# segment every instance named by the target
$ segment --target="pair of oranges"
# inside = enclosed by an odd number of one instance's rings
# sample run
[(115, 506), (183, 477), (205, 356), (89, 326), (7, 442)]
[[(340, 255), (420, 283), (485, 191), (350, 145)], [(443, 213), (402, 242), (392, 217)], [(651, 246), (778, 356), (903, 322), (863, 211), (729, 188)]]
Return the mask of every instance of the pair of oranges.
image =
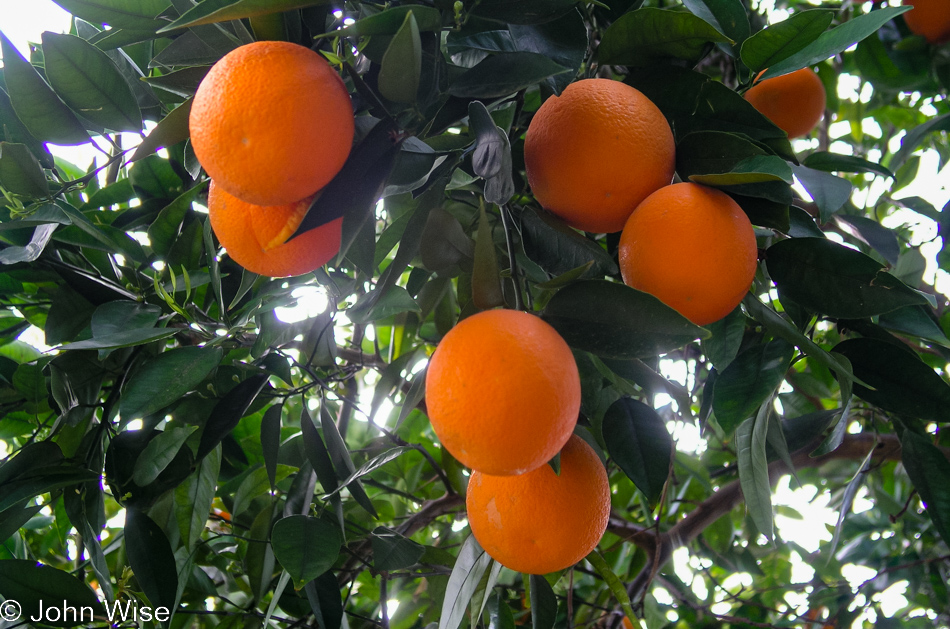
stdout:
[[(466, 497), (468, 518), (472, 533), (488, 554), (510, 569), (531, 574), (544, 574), (559, 571), (580, 561), (597, 546), (606, 528), (610, 510), (610, 490), (605, 468), (595, 451), (582, 439), (572, 434), (580, 410), (581, 388), (578, 370), (571, 349), (551, 326), (532, 314), (511, 310), (489, 310), (465, 318), (442, 339), (430, 361), (426, 376), (426, 405), (432, 425), (444, 448), (472, 470)], [(548, 462), (560, 451), (560, 473), (556, 474)]]
[(321, 189), (340, 171), (350, 152), (354, 131), (354, 117), (349, 95), (343, 82), (327, 61), (313, 50), (288, 42), (261, 41), (239, 47), (218, 61), (200, 83), (190, 111), (190, 137), (196, 156), (212, 180), (208, 203), (212, 229), (232, 259), (254, 273), (275, 276), (301, 275), (322, 266), (340, 250), (342, 219), (338, 218), (288, 241), (297, 229)]

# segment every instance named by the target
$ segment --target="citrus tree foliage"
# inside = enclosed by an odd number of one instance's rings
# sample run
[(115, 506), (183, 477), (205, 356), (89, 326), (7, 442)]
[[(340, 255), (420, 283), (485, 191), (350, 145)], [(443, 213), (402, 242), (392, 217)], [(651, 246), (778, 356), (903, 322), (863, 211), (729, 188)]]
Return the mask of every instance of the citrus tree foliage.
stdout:
[[(925, 262), (912, 228), (925, 219), (944, 225), (945, 212), (920, 198), (894, 198), (916, 177), (922, 148), (950, 158), (950, 51), (909, 32), (896, 2), (778, 2), (784, 21), (743, 0), (484, 0), (375, 3), (295, 0), (57, 0), (75, 16), (70, 34), (45, 33), (26, 59), (3, 37), (0, 260), (0, 440), (0, 594), (35, 612), (40, 600), (96, 605), (97, 625), (109, 624), (98, 601), (132, 600), (175, 611), (169, 626), (389, 626), (620, 626), (624, 615), (648, 627), (899, 626), (947, 626), (950, 494), (947, 298), (923, 281)], [(537, 312), (572, 345), (584, 387), (578, 432), (601, 449), (611, 479), (613, 514), (598, 551), (565, 573), (531, 577), (500, 568), (470, 538), (463, 509), (467, 472), (439, 445), (426, 418), (424, 375), (427, 356), (460, 318), (497, 305)], [(575, 232), (542, 210), (527, 188), (522, 157), (525, 129), (541, 102), (576, 79), (597, 76), (626, 81), (654, 100), (670, 122), (677, 142), (677, 177), (720, 188), (735, 198), (755, 224), (761, 260), (753, 288), (733, 314), (702, 329), (619, 280), (616, 236)], [(218, 247), (204, 209), (208, 183), (187, 140), (190, 99), (210, 65), (230, 50), (256, 39), (286, 39), (318, 49), (343, 76), (357, 112), (357, 137), (350, 159), (308, 214), (298, 233), (343, 215), (343, 249), (328, 266), (304, 276), (278, 280), (245, 272)], [(739, 96), (756, 75), (773, 76), (804, 67), (816, 67), (829, 93), (827, 116), (811, 141), (794, 143)], [(775, 483), (793, 468), (800, 483), (829, 493), (840, 520), (815, 552), (783, 539), (773, 523)], [(288, 324), (281, 313), (303, 294), (326, 296), (326, 311)], [(66, 163), (45, 144), (95, 146), (99, 165)], [(700, 427), (700, 448), (675, 447), (670, 431)], [(905, 602), (884, 612), (880, 591), (906, 581)], [(849, 584), (842, 569), (851, 563), (870, 569), (864, 583)], [(692, 582), (670, 560), (681, 547), (691, 556)], [(53, 350), (40, 352), (19, 337), (29, 327)], [(142, 132), (141, 146), (125, 150), (117, 132)], [(662, 365), (680, 366), (686, 380), (669, 380)], [(831, 122), (850, 121), (850, 132), (832, 137)], [(839, 98), (836, 86), (846, 82), (859, 97)], [(810, 565), (811, 578), (792, 578), (799, 563)], [(873, 506), (851, 512), (856, 496)]]

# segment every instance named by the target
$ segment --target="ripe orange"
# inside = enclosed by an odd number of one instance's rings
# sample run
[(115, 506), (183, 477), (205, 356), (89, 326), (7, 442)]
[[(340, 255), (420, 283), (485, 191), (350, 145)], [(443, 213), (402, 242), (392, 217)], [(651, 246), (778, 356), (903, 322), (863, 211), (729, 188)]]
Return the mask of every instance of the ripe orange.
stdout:
[(761, 81), (744, 93), (745, 99), (777, 126), (786, 132), (789, 138), (801, 137), (811, 132), (817, 125), (825, 111), (826, 101), (826, 93), (823, 85), (816, 73), (809, 68), (804, 68), (794, 72)]
[(638, 90), (621, 82), (607, 79), (587, 79), (570, 84), (560, 96), (548, 98), (535, 114), (526, 133), (524, 153), (527, 177), (533, 193), (542, 206), (578, 229), (598, 233), (619, 231), (635, 207), (652, 192), (671, 182), (675, 164), (675, 144), (669, 125), (660, 110)]
[(679, 183), (661, 189), (649, 197), (634, 211), (623, 230), (619, 246), (619, 259), (622, 276), (627, 285), (655, 296), (697, 325), (703, 325), (719, 320), (733, 310), (749, 289), (755, 273), (757, 261), (757, 247), (753, 228), (747, 216), (733, 199), (719, 190), (692, 183)]
[(431, 423), (443, 446), (464, 465), (487, 474), (502, 476), (520, 474), (538, 468), (554, 457), (571, 435), (579, 413), (581, 389), (578, 370), (569, 346), (551, 326), (536, 316), (514, 310), (492, 310), (478, 313), (463, 320), (442, 339), (429, 363), (426, 379), (426, 404)]
[(607, 474), (602, 463), (592, 448), (578, 436), (572, 436), (561, 452), (561, 468), (559, 476), (546, 464), (524, 475), (502, 477), (473, 472), (469, 482), (466, 501), (469, 522), (473, 535), (489, 555), (511, 570), (532, 574), (545, 574), (562, 570), (580, 561), (597, 546), (607, 526), (610, 510), (610, 491)]
[(303, 219), (316, 195), (288, 205), (267, 207), (249, 204), (227, 193), (213, 181), (208, 194), (209, 215), (213, 231), (232, 259), (248, 270), (258, 274), (278, 277), (298, 275), (313, 271), (326, 263), (337, 254), (341, 245), (342, 217), (330, 222), (288, 241)]
[(223, 190), (249, 203), (266, 206), (293, 203), (322, 189), (341, 169), (350, 151), (354, 132), (354, 118), (350, 99), (342, 80), (319, 54), (302, 46), (286, 42), (265, 41), (244, 45), (229, 53), (214, 65), (199, 85), (190, 113), (190, 130), (192, 145), (202, 166)]
[(903, 0), (902, 4), (906, 6), (914, 6), (913, 10), (903, 14), (907, 26), (913, 33), (923, 36), (932, 44), (940, 44), (950, 41), (950, 2), (946, 0)]

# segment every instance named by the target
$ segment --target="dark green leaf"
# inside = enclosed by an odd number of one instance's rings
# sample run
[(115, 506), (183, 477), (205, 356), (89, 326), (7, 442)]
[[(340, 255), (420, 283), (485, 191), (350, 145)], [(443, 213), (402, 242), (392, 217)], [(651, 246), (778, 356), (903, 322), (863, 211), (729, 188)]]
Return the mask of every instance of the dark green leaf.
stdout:
[(801, 164), (812, 169), (833, 172), (864, 173), (864, 172), (873, 173), (886, 177), (894, 178), (894, 174), (887, 168), (879, 164), (859, 157), (833, 153), (825, 151), (816, 151), (805, 158)]
[(15, 194), (37, 198), (49, 195), (49, 185), (40, 163), (25, 144), (19, 144), (7, 142), (0, 142), (0, 184), (8, 191)]
[(377, 572), (396, 570), (412, 566), (421, 558), (425, 551), (424, 547), (410, 539), (384, 527), (378, 527), (372, 532), (373, 564), (374, 568)]
[(143, 487), (153, 482), (159, 475), (174, 459), (189, 436), (197, 430), (197, 426), (167, 428), (149, 442), (136, 461), (133, 471), (132, 481)]
[(404, 453), (414, 449), (409, 446), (400, 446), (389, 449), (382, 453), (372, 458), (354, 471), (341, 482), (339, 487), (325, 495), (324, 499), (329, 498), (339, 493), (342, 489), (358, 479), (378, 469), (384, 465), (394, 460)]
[(832, 350), (848, 358), (851, 363), (855, 376), (868, 385), (854, 384), (854, 394), (886, 410), (930, 421), (950, 422), (950, 386), (930, 367), (910, 351), (885, 341), (868, 338), (856, 338), (841, 342)]
[(698, 131), (687, 135), (678, 142), (676, 153), (676, 169), (681, 178), (687, 179), (695, 175), (705, 175), (717, 173), (729, 173), (738, 165), (749, 160), (766, 156), (768, 152), (747, 138), (735, 134), (718, 131)]
[(439, 623), (439, 629), (458, 629), (466, 615), (466, 611), (474, 593), (493, 560), (480, 546), (474, 536), (470, 535), (463, 543), (445, 589)]
[(186, 548), (193, 548), (200, 539), (205, 528), (215, 495), (221, 464), (221, 448), (216, 448), (197, 464), (197, 469), (175, 491), (176, 516), (183, 543)]
[(104, 350), (135, 346), (170, 337), (181, 331), (175, 328), (163, 329), (145, 329), (139, 328), (96, 337), (87, 340), (70, 343), (60, 346), (60, 350), (76, 350), (91, 349)]
[(890, 330), (929, 340), (946, 347), (950, 346), (950, 341), (933, 317), (933, 312), (928, 306), (909, 306), (880, 315), (878, 322), (880, 326)]
[(907, 11), (909, 7), (885, 7), (863, 15), (858, 15), (828, 31), (823, 32), (812, 42), (794, 54), (778, 62), (772, 62), (760, 79), (765, 79), (783, 75), (820, 62), (843, 51), (872, 34), (893, 18)]
[(448, 93), (454, 96), (465, 98), (497, 98), (510, 95), (552, 76), (560, 74), (569, 70), (542, 55), (529, 52), (512, 52), (489, 56), (474, 67), (466, 71), (449, 86)]
[(702, 342), (703, 351), (719, 372), (726, 369), (738, 353), (744, 335), (746, 318), (738, 306), (730, 314), (716, 322), (707, 325), (706, 327), (713, 335)]
[(267, 382), (268, 376), (264, 374), (255, 374), (242, 381), (232, 389), (216, 404), (204, 426), (196, 456), (200, 460), (213, 450), (236, 427)]
[[(68, 573), (30, 560), (5, 559), (0, 561), (0, 593), (7, 602), (15, 601), (22, 611), (22, 618), (42, 618), (41, 609), (57, 606), (75, 608), (75, 612), (63, 613), (63, 621), (43, 623), (61, 627), (94, 624), (93, 616), (101, 617), (105, 612), (95, 594), (83, 581)], [(18, 620), (8, 618), (4, 615), (4, 620)], [(5, 612), (9, 609), (4, 605)]]
[(945, 454), (925, 437), (906, 428), (901, 440), (903, 464), (937, 530), (946, 543), (950, 543), (950, 463)]
[(502, 591), (496, 591), (491, 597), (488, 605), (489, 613), (489, 622), (488, 629), (516, 629), (514, 618), (510, 606), (505, 602)]
[(678, 348), (695, 339), (709, 337), (708, 331), (696, 326), (654, 297), (621, 284), (600, 280), (582, 280), (560, 289), (549, 302), (542, 313), (542, 318), (553, 326), (571, 346), (608, 358), (633, 358), (653, 356)]
[(895, 232), (883, 226), (877, 221), (863, 216), (847, 215), (835, 215), (835, 221), (840, 228), (871, 247), (889, 264), (893, 266), (897, 264), (900, 253), (900, 246)]
[(142, 114), (130, 87), (108, 55), (83, 39), (74, 35), (43, 32), (42, 39), (46, 77), (57, 94), (72, 109), (91, 122), (111, 130), (139, 132), (142, 128)]
[(550, 585), (542, 575), (530, 575), (531, 617), (533, 629), (553, 629), (557, 616), (557, 599)]
[(549, 89), (557, 95), (571, 82), (583, 63), (589, 47), (589, 35), (584, 19), (579, 11), (570, 11), (564, 15), (554, 20), (542, 24), (522, 25), (510, 23), (509, 32), (515, 49), (544, 55), (559, 64), (571, 70), (571, 72), (557, 75), (542, 82), (542, 90)]
[(577, 4), (577, 0), (483, 0), (473, 7), (473, 14), (489, 19), (512, 24), (539, 24), (548, 22), (557, 18), (569, 11)]
[(277, 461), (279, 454), (281, 434), (281, 417), (283, 405), (277, 404), (269, 407), (265, 413), (261, 423), (260, 434), (260, 440), (264, 459), (264, 463), (272, 489), (275, 489)]
[(492, 227), (485, 210), (484, 204), (480, 208), (480, 219), (476, 237), (474, 264), (472, 274), (472, 303), (480, 310), (486, 310), (504, 304), (504, 299), (492, 231)]
[(123, 390), (119, 405), (120, 413), (125, 421), (145, 416), (164, 408), (194, 388), (218, 366), (222, 356), (222, 350), (218, 348), (182, 347), (167, 351), (147, 361), (132, 373)]
[(177, 20), (159, 29), (159, 33), (185, 28), (275, 13), (280, 13), (314, 5), (327, 4), (330, 0), (207, 0), (198, 3), (192, 8), (184, 12)]
[(600, 576), (604, 579), (614, 597), (620, 604), (626, 616), (630, 620), (634, 627), (640, 624), (639, 620), (635, 614), (628, 594), (625, 586), (598, 550), (594, 549), (587, 557), (587, 559), (595, 569)]
[(757, 418), (744, 420), (735, 431), (736, 444), (740, 483), (746, 507), (760, 533), (770, 540), (773, 536), (773, 519), (770, 484), (766, 451), (767, 422), (763, 416), (763, 422)]
[(754, 34), (743, 43), (740, 55), (743, 63), (755, 72), (762, 70), (781, 61), (798, 52), (813, 42), (820, 36), (831, 23), (834, 16), (834, 11), (818, 9), (795, 12), (787, 19), (769, 26)]
[[(321, 418), (321, 424), (329, 455), (338, 479), (344, 479), (355, 475), (356, 470), (345, 442), (324, 403), (320, 408)], [(360, 481), (357, 479), (345, 485), (355, 500), (369, 513), (374, 517), (378, 517), (375, 509), (365, 492)]]
[(124, 534), (126, 556), (138, 583), (151, 603), (153, 607), (163, 606), (170, 610), (174, 609), (177, 596), (178, 576), (175, 558), (168, 540), (161, 527), (144, 512), (134, 508), (127, 510)]
[(825, 172), (801, 166), (792, 165), (792, 170), (796, 177), (805, 188), (813, 199), (818, 207), (820, 215), (820, 221), (824, 223), (829, 221), (834, 213), (838, 211), (849, 199), (853, 190), (853, 186), (850, 181)]
[(684, 4), (690, 12), (706, 21), (715, 28), (738, 44), (742, 43), (750, 35), (751, 29), (745, 6), (741, 0), (684, 0)]
[(419, 26), (412, 10), (405, 13), (405, 18), (400, 28), (393, 37), (382, 59), (378, 79), (378, 88), (383, 97), (394, 102), (411, 104), (416, 102), (422, 68), (422, 46)]
[(712, 174), (696, 174), (688, 176), (690, 181), (710, 186), (721, 187), (760, 183), (772, 181), (792, 184), (792, 171), (787, 162), (780, 157), (769, 155), (758, 155), (748, 157), (735, 164), (728, 172)]
[(604, 416), (602, 430), (607, 449), (611, 457), (642, 492), (650, 504), (655, 506), (661, 495), (668, 476), (673, 453), (673, 443), (665, 423), (655, 410), (643, 403), (629, 398), (622, 398), (610, 406)]
[(392, 36), (397, 34), (400, 29), (404, 27), (409, 14), (413, 14), (419, 32), (433, 31), (440, 30), (442, 26), (441, 14), (437, 9), (421, 5), (407, 5), (390, 7), (378, 13), (363, 18), (338, 30), (330, 31), (319, 36), (347, 37), (364, 36)]
[(129, 29), (141, 31), (153, 31), (166, 23), (155, 18), (169, 7), (169, 0), (137, 0), (133, 3), (126, 0), (57, 0), (57, 4), (73, 15), (94, 24), (108, 24), (114, 29)]
[(931, 133), (938, 131), (945, 131), (950, 130), (950, 114), (944, 114), (944, 115), (933, 118), (909, 131), (903, 138), (901, 142), (901, 147), (890, 162), (891, 168), (898, 168), (903, 165), (912, 152), (918, 148), (925, 138)]
[(810, 310), (838, 318), (857, 319), (884, 313), (906, 306), (928, 303), (924, 297), (884, 271), (882, 265), (868, 256), (826, 239), (816, 238), (793, 238), (773, 244), (766, 252), (766, 265), (771, 278), (779, 288), (780, 296), (788, 298)]
[(330, 629), (341, 629), (344, 613), (340, 589), (336, 577), (332, 571), (327, 571), (306, 585), (304, 589), (316, 618), (321, 628)]
[(66, 145), (82, 144), (90, 141), (90, 137), (76, 117), (47, 84), (37, 72), (4, 35), (0, 32), (0, 46), (4, 61), (3, 73), (6, 89), (17, 116), (33, 136), (40, 141)]
[(851, 510), (855, 498), (859, 489), (863, 484), (866, 477), (870, 470), (872, 458), (875, 452), (876, 448), (872, 448), (864, 459), (854, 476), (848, 484), (843, 495), (838, 517), (830, 547), (827, 553), (829, 557), (833, 557), (839, 541), (845, 519)]
[(339, 555), (342, 545), (342, 539), (338, 528), (323, 519), (301, 515), (292, 515), (279, 520), (274, 524), (271, 536), (271, 541), (276, 558), (291, 576), (296, 584), (301, 587), (331, 568)]
[(695, 62), (702, 57), (710, 43), (732, 41), (703, 19), (689, 13), (649, 7), (645, 7), (625, 14), (608, 27), (603, 36), (598, 51), (598, 59), (601, 64), (638, 66), (650, 65), (663, 58), (670, 57)]
[(129, 161), (133, 162), (146, 157), (150, 155), (160, 148), (165, 148), (173, 146), (188, 139), (190, 134), (189, 129), (189, 116), (193, 100), (189, 98), (166, 115), (149, 133), (136, 149)]
[[(794, 350), (793, 346), (782, 340), (774, 340), (770, 342), (753, 346), (740, 353), (724, 371), (720, 373), (716, 381), (714, 390), (713, 409), (717, 420), (725, 433), (729, 433), (744, 420), (753, 415), (766, 399), (770, 398), (784, 380)], [(766, 435), (763, 428), (763, 440)]]

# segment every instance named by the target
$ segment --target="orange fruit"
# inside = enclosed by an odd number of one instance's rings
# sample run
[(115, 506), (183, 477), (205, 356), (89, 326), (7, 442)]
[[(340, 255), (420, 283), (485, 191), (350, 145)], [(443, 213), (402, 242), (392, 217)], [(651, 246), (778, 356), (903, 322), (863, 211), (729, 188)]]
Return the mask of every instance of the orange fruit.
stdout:
[(816, 73), (809, 68), (804, 68), (794, 72), (765, 80), (756, 84), (744, 94), (745, 99), (777, 126), (786, 132), (789, 138), (801, 137), (811, 132), (818, 124), (825, 110), (826, 102), (826, 93), (823, 85)]
[(320, 190), (339, 172), (349, 153), (354, 135), (354, 117), (348, 93), (341, 78), (318, 53), (299, 45), (286, 42), (266, 41), (240, 46), (218, 61), (200, 83), (191, 108), (189, 121), (192, 145), (202, 166), (224, 191), (249, 203), (265, 206), (282, 205), (295, 202)]
[(950, 0), (903, 0), (902, 4), (906, 6), (914, 6), (913, 10), (903, 14), (907, 26), (914, 33), (922, 36), (932, 44), (940, 44), (950, 41)]
[(208, 196), (209, 215), (213, 231), (232, 259), (248, 270), (258, 274), (276, 277), (298, 275), (313, 271), (326, 263), (340, 251), (342, 232), (342, 217), (320, 226), (288, 241), (303, 219), (316, 195), (312, 195), (298, 202), (280, 206), (264, 207), (247, 203), (231, 195), (212, 181)]
[(464, 465), (487, 474), (502, 476), (520, 474), (542, 466), (557, 454), (572, 433), (580, 409), (581, 391), (578, 369), (568, 345), (551, 326), (534, 315), (512, 310), (489, 310), (465, 318), (441, 340), (429, 363), (426, 379), (426, 405), (433, 428), (445, 448)]
[(572, 436), (561, 451), (560, 476), (548, 465), (544, 465), (527, 474), (503, 477), (473, 472), (469, 480), (466, 502), (469, 523), (476, 540), (489, 555), (511, 570), (532, 574), (546, 574), (570, 567), (585, 557), (597, 546), (607, 526), (610, 510), (610, 491), (607, 474), (601, 461), (592, 448), (578, 436)]
[(675, 143), (670, 127), (662, 113), (647, 97), (631, 86), (610, 79), (587, 79), (570, 84), (560, 95), (548, 98), (532, 118), (525, 136), (524, 153), (527, 177), (533, 194), (541, 205), (577, 229), (598, 233), (619, 231), (635, 207), (652, 192), (672, 181), (675, 164)]
[(702, 325), (719, 320), (735, 308), (749, 289), (755, 274), (757, 261), (757, 246), (753, 228), (747, 216), (733, 199), (721, 191), (694, 183), (679, 183), (661, 189), (650, 196), (634, 211), (624, 228), (619, 242), (619, 260), (622, 277), (627, 285), (655, 296), (697, 325)]

